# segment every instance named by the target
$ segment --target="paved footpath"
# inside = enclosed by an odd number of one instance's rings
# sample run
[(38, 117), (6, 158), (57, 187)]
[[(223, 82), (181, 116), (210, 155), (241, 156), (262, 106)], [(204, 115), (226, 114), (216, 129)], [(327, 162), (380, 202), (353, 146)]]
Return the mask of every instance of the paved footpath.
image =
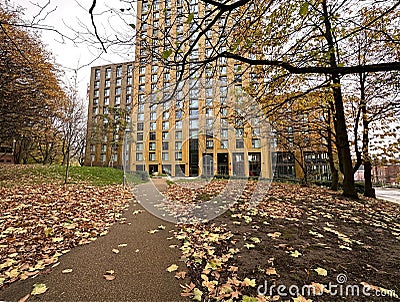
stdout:
[[(183, 270), (185, 264), (179, 261), (181, 255), (179, 249), (168, 246), (179, 243), (174, 239), (170, 240), (166, 238), (174, 236), (169, 231), (174, 229), (174, 225), (159, 219), (145, 211), (134, 216), (132, 212), (143, 208), (137, 203), (132, 202), (129, 208), (124, 215), (127, 219), (125, 224), (116, 224), (112, 226), (108, 234), (89, 244), (74, 248), (67, 254), (60, 258), (60, 265), (35, 278), (17, 282), (0, 291), (0, 301), (17, 301), (32, 291), (34, 283), (45, 283), (48, 289), (45, 293), (28, 299), (28, 301), (163, 301), (186, 301), (180, 295), (181, 289), (179, 285), (189, 281), (175, 279), (174, 274), (166, 271), (167, 267), (174, 263), (179, 266), (179, 270)], [(114, 270), (116, 278), (112, 281), (106, 281), (103, 276), (107, 270)], [(152, 235), (147, 232), (152, 229), (156, 229), (159, 225), (163, 225), (167, 228)], [(72, 268), (73, 273), (63, 274), (62, 270)], [(142, 184), (150, 189), (154, 190), (154, 186), (147, 184)], [(113, 248), (120, 250), (118, 254), (112, 253)], [(127, 247), (118, 247), (119, 244), (127, 244)]]
[(386, 188), (375, 188), (376, 197), (382, 199), (397, 203), (398, 204), (400, 204), (400, 189)]

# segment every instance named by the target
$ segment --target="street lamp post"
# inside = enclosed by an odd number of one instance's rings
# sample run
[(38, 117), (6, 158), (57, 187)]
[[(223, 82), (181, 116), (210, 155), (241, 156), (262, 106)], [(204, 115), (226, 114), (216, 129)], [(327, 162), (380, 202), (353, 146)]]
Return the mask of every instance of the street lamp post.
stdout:
[(132, 130), (128, 128), (124, 131), (123, 150), (123, 184), (124, 188), (126, 187), (127, 179), (127, 166), (129, 163), (129, 149), (128, 142), (129, 144), (128, 135), (133, 132), (132, 131)]

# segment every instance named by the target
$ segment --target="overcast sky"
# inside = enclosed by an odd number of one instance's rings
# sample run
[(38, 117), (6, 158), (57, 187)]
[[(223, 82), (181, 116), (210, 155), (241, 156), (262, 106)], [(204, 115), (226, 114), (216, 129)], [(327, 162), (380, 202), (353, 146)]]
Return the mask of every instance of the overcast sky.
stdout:
[[(109, 44), (105, 45), (109, 48), (106, 54), (100, 51), (100, 45), (96, 40), (93, 35), (87, 34), (87, 28), (93, 32), (93, 28), (91, 24), (90, 16), (88, 11), (92, 4), (92, 0), (13, 0), (7, 2), (13, 5), (18, 5), (25, 8), (23, 18), (30, 22), (34, 20), (42, 26), (52, 28), (58, 31), (46, 30), (42, 30), (42, 40), (47, 45), (47, 49), (53, 53), (57, 63), (61, 65), (66, 72), (66, 81), (72, 78), (73, 70), (78, 69), (78, 83), (80, 96), (86, 98), (86, 88), (90, 78), (90, 66), (95, 66), (110, 63), (116, 63), (126, 61), (133, 60), (133, 50), (132, 46), (134, 33), (132, 28), (128, 24), (135, 23), (134, 10), (119, 0), (114, 0), (108, 1), (102, 0), (98, 0), (94, 11), (95, 15), (95, 22), (100, 35), (112, 39), (117, 38), (127, 40), (124, 47), (113, 47)], [(69, 39), (77, 36), (77, 31), (79, 33), (75, 43)], [(43, 10), (40, 9), (49, 3)], [(123, 14), (120, 9), (124, 9)], [(101, 54), (100, 58), (97, 57)]]

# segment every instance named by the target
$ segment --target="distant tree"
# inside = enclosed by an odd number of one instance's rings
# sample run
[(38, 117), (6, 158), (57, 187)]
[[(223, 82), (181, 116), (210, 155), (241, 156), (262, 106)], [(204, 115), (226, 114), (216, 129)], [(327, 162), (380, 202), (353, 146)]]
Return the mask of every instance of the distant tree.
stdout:
[(78, 162), (82, 163), (83, 151), (85, 149), (86, 131), (86, 119), (83, 101), (79, 98), (76, 85), (76, 76), (75, 79), (75, 86), (69, 87), (66, 93), (66, 100), (64, 104), (61, 108), (61, 116), (59, 120), (59, 127), (61, 135), (62, 164), (66, 166), (66, 172), (64, 182), (67, 183), (71, 158), (77, 158)]
[(34, 147), (35, 142), (34, 138), (38, 136), (38, 132), (46, 128), (57, 115), (58, 109), (62, 104), (64, 97), (63, 92), (59, 84), (59, 78), (61, 74), (53, 62), (51, 54), (46, 51), (37, 35), (25, 28), (9, 25), (19, 20), (18, 14), (7, 12), (0, 6), (0, 107), (0, 143), (15, 145), (15, 163), (28, 162), (30, 153)]

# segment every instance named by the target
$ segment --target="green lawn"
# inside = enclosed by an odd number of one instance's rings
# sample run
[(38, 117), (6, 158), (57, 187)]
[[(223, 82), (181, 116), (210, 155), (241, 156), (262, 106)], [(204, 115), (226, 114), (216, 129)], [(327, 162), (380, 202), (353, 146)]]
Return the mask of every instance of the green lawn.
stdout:
[[(65, 175), (65, 166), (55, 165), (48, 166), (38, 165), (0, 165), (0, 186), (6, 187), (18, 185), (49, 183), (63, 184)], [(91, 185), (100, 186), (118, 184), (123, 184), (123, 171), (119, 169), (100, 167), (89, 167), (71, 166), (69, 172), (69, 183), (86, 183)], [(138, 177), (130, 175), (129, 180), (130, 183), (140, 183), (141, 179)]]

